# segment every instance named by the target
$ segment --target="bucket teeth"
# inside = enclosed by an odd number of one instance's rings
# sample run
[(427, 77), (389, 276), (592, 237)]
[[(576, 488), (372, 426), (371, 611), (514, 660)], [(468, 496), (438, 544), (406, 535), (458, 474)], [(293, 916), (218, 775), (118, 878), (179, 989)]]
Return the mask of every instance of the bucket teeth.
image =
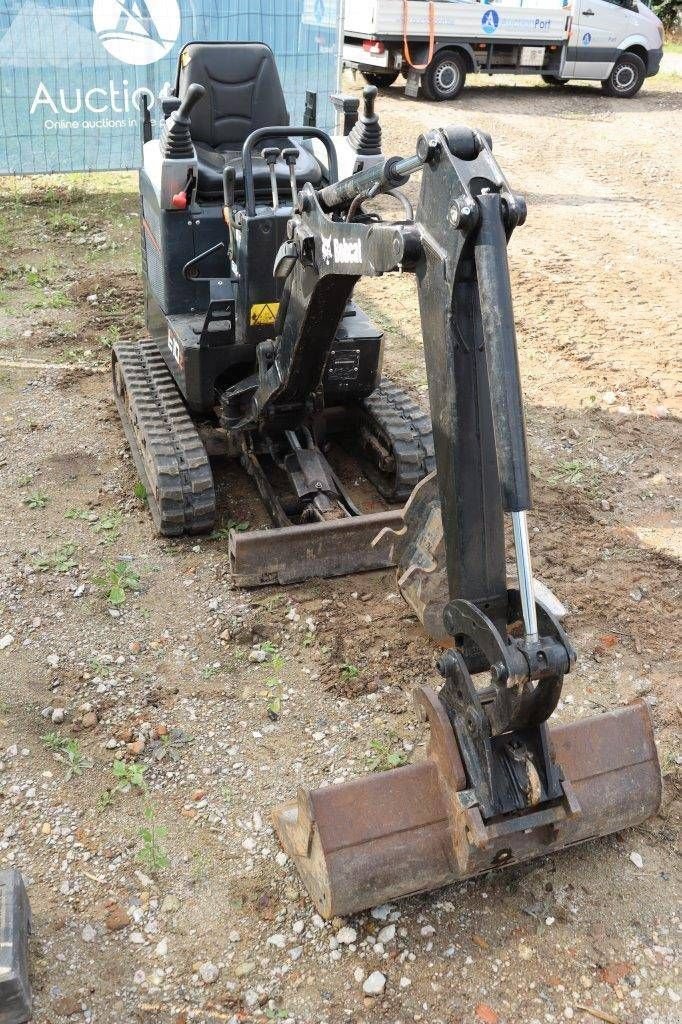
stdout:
[(564, 800), (501, 820), (484, 821), (467, 782), (454, 733), (434, 689), (420, 686), (416, 697), (430, 722), (431, 734), (426, 761), (314, 791), (299, 790), (298, 799), (275, 810), (274, 820), (283, 848), (294, 861), (318, 911), (326, 918), (348, 915), (391, 900), (443, 886), (499, 867), (521, 862), (640, 823), (658, 810), (661, 794), (661, 779), (649, 712), (643, 703), (553, 728), (549, 736), (564, 779)]

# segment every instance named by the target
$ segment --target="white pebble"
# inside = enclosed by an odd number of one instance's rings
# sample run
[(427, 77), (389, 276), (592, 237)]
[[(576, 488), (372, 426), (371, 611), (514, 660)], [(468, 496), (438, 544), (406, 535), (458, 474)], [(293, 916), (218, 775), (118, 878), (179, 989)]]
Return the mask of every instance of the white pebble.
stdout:
[(210, 962), (206, 962), (201, 965), (199, 969), (199, 974), (202, 980), (206, 984), (213, 984), (219, 976), (220, 970), (216, 965)]
[(389, 924), (380, 930), (377, 936), (377, 941), (382, 944), (385, 944), (391, 941), (395, 938), (396, 928), (395, 924)]
[(96, 936), (96, 931), (90, 924), (86, 924), (82, 930), (81, 935), (84, 942), (91, 942), (95, 940)]
[(372, 996), (382, 994), (386, 985), (386, 978), (384, 974), (379, 971), (374, 971), (367, 977), (362, 986), (364, 994)]
[(286, 937), (282, 934), (278, 933), (272, 935), (267, 939), (267, 943), (276, 947), (276, 948), (283, 949), (286, 943)]
[(338, 943), (348, 945), (354, 943), (357, 938), (357, 930), (347, 926), (340, 929), (336, 936)]
[(643, 859), (640, 853), (634, 851), (630, 853), (629, 858), (634, 865), (639, 869), (643, 869)]
[(402, 976), (399, 983), (401, 988), (405, 988), (409, 987), (412, 983), (411, 979), (405, 976)]

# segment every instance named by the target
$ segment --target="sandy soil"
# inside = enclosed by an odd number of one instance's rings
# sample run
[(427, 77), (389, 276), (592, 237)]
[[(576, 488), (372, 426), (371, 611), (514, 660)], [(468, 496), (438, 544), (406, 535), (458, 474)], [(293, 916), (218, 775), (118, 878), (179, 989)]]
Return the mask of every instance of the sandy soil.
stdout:
[[(679, 1019), (681, 988), (675, 952), (679, 926), (679, 555), (680, 153), (682, 79), (657, 77), (631, 102), (610, 101), (588, 86), (555, 91), (528, 81), (472, 85), (452, 107), (405, 100), (396, 87), (380, 100), (386, 153), (407, 152), (420, 130), (457, 121), (488, 130), (509, 181), (528, 198), (529, 220), (512, 238), (510, 254), (537, 506), (532, 519), (536, 570), (571, 609), (567, 625), (581, 655), (557, 714), (565, 721), (644, 698), (651, 708), (664, 779), (661, 814), (639, 828), (560, 855), (401, 903), (383, 913), (324, 924), (315, 916), (293, 868), (279, 856), (268, 812), (303, 784), (331, 783), (372, 769), (378, 751), (408, 760), (423, 756), (424, 732), (412, 709), (411, 688), (435, 680), (435, 650), (408, 614), (390, 573), (253, 594), (231, 587), (224, 530), (211, 540), (172, 542), (154, 537), (110, 395), (107, 364), (112, 341), (142, 335), (135, 183), (132, 174), (9, 181), (0, 200), (0, 434), (0, 599), (3, 677), (0, 738), (0, 863), (20, 867), (29, 883), (34, 915), (32, 962), (37, 1024), (71, 1019), (110, 1024), (286, 1020), (304, 1024), (428, 1022), (432, 1024), (541, 1024), (568, 1019), (636, 1024), (670, 1024)], [(406, 276), (361, 283), (357, 295), (388, 334), (387, 369), (427, 401), (413, 282)], [(250, 487), (234, 470), (217, 470), (223, 524), (266, 521)], [(140, 581), (114, 609), (95, 580), (122, 557)], [(383, 997), (364, 998), (361, 980), (376, 969), (388, 978)], [(269, 720), (268, 702), (283, 680), (280, 720)], [(396, 937), (377, 945), (377, 934), (390, 921)], [(336, 939), (342, 925), (357, 932), (350, 945)]]

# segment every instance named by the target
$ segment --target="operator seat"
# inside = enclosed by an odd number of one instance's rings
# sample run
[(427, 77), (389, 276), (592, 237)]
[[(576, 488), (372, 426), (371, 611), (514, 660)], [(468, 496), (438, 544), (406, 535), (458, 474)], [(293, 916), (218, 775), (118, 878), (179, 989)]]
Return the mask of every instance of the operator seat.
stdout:
[[(198, 160), (198, 200), (208, 202), (223, 201), (223, 172), (227, 164), (235, 168), (235, 193), (237, 198), (243, 197), (242, 144), (251, 132), (264, 126), (289, 125), (289, 117), (274, 56), (270, 48), (262, 43), (220, 42), (191, 42), (180, 51), (175, 94), (181, 99), (191, 83), (203, 85), (207, 92), (191, 113), (191, 134)], [(280, 149), (295, 146), (298, 150), (296, 177), (299, 188), (307, 181), (319, 186), (323, 176), (322, 168), (311, 152), (287, 138), (262, 139), (253, 154), (253, 176), (256, 195), (271, 195), (269, 168), (259, 154), (265, 146), (277, 145)], [(282, 201), (286, 204), (290, 194), (290, 173), (286, 162), (278, 160), (275, 168)]]

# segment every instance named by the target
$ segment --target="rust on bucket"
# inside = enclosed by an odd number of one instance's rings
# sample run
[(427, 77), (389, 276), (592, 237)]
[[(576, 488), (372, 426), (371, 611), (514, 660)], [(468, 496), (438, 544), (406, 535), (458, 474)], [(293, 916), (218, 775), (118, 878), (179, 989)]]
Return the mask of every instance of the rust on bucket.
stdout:
[(398, 898), (436, 888), (499, 867), (517, 863), (637, 824), (657, 812), (661, 796), (661, 778), (649, 711), (643, 703), (552, 728), (550, 735), (556, 760), (563, 772), (565, 798), (561, 803), (498, 821), (485, 822), (471, 798), (455, 737), (445, 711), (432, 687), (422, 686), (416, 696), (429, 721), (431, 732), (427, 758), (423, 762), (312, 791), (299, 790), (298, 799), (275, 810), (274, 821), (284, 850), (293, 859), (317, 909), (326, 918), (346, 915)]

